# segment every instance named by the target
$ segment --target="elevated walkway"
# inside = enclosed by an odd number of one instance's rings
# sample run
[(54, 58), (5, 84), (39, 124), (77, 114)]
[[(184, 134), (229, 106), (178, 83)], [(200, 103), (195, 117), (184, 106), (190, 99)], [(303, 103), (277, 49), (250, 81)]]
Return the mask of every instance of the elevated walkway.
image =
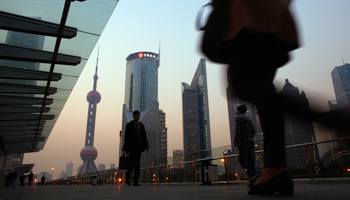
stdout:
[(44, 186), (8, 188), (0, 188), (0, 200), (57, 200), (94, 199), (98, 200), (117, 199), (121, 199), (126, 200), (130, 199), (155, 200), (159, 199), (174, 200), (194, 200), (198, 199), (203, 200), (221, 199), (219, 200), (232, 199), (255, 199), (270, 200), (271, 198), (280, 199), (294, 199), (298, 200), (305, 199), (315, 199), (319, 200), (338, 199), (349, 199), (350, 193), (350, 179), (346, 178), (336, 178), (332, 179), (317, 179), (313, 180), (307, 179), (298, 179), (294, 180), (295, 185), (294, 190), (294, 195), (290, 197), (253, 196), (247, 194), (246, 189), (245, 181), (233, 182), (229, 184), (217, 183), (210, 186), (202, 186), (198, 184), (161, 184), (155, 185), (145, 184), (140, 187), (129, 186), (125, 185), (111, 185), (93, 186), (89, 185), (61, 186)]

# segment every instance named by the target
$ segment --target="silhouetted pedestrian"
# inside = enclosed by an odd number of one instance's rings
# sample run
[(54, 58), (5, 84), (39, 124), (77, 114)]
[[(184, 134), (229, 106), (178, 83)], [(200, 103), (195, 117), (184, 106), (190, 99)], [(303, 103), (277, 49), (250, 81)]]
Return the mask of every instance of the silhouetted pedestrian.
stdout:
[(24, 186), (24, 184), (25, 176), (23, 172), (22, 172), (20, 176), (19, 177), (20, 182), (20, 186)]
[(139, 111), (135, 111), (134, 110), (133, 115), (134, 120), (130, 121), (126, 126), (125, 137), (124, 145), (122, 150), (126, 152), (129, 152), (130, 159), (130, 163), (128, 169), (126, 173), (126, 181), (125, 181), (127, 185), (130, 185), (130, 175), (134, 169), (133, 185), (135, 186), (139, 186), (138, 181), (140, 173), (140, 165), (141, 153), (145, 151), (145, 149), (148, 154), (149, 145), (148, 144), (145, 128), (144, 125), (140, 122), (139, 121), (140, 117), (140, 113)]
[(234, 146), (238, 146), (239, 150), (239, 161), (243, 168), (247, 170), (249, 177), (252, 177), (256, 175), (255, 164), (254, 138), (255, 133), (255, 129), (253, 124), (251, 120), (245, 116), (247, 109), (245, 105), (241, 105), (236, 108), (238, 109), (237, 110), (236, 125), (235, 135)]
[(44, 174), (41, 178), (41, 185), (43, 186), (45, 182), (45, 176)]
[(5, 181), (6, 183), (6, 187), (9, 187), (11, 184), (12, 171), (10, 171), (6, 176)]
[(11, 186), (14, 187), (16, 183), (17, 178), (17, 174), (16, 170), (14, 170), (11, 175)]
[(28, 186), (31, 186), (33, 179), (34, 176), (32, 170), (28, 176)]

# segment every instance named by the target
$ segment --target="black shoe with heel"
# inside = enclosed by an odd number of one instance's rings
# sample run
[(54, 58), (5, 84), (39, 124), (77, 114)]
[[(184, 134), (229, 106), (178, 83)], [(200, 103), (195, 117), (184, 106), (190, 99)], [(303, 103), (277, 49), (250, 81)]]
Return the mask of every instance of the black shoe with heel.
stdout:
[(276, 193), (283, 196), (289, 196), (293, 195), (293, 191), (294, 185), (293, 181), (290, 177), (287, 171), (283, 171), (270, 179), (266, 182), (262, 184), (256, 185), (251, 184), (253, 185), (248, 186), (248, 193), (252, 195), (272, 195)]

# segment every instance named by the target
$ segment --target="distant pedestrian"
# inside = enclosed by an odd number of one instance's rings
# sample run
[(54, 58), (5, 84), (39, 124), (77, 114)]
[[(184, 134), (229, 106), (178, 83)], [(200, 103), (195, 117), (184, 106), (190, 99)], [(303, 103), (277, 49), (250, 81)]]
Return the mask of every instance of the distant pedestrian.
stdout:
[(45, 180), (45, 176), (44, 174), (41, 178), (41, 184), (43, 187)]
[(32, 170), (31, 172), (28, 176), (28, 185), (29, 187), (32, 183), (34, 175), (33, 176)]
[(14, 170), (11, 175), (11, 186), (14, 187), (16, 183), (17, 178), (17, 174), (16, 170)]
[(9, 187), (11, 184), (12, 171), (10, 171), (7, 175), (5, 179), (6, 185), (6, 187)]
[(234, 146), (237, 146), (239, 149), (239, 161), (243, 168), (247, 170), (249, 177), (252, 177), (256, 175), (255, 165), (255, 161), (254, 140), (253, 140), (255, 133), (255, 129), (253, 124), (251, 120), (245, 116), (247, 109), (245, 105), (241, 105), (237, 107), (236, 127)]
[(23, 172), (22, 172), (20, 176), (19, 177), (20, 182), (20, 186), (24, 186), (24, 184), (25, 176)]

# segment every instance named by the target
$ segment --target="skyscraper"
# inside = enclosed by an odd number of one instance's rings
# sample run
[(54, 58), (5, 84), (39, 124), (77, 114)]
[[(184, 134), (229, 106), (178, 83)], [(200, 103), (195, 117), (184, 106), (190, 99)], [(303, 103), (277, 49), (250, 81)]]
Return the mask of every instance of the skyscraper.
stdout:
[[(314, 129), (312, 121), (305, 119), (300, 119), (296, 117), (286, 114), (285, 119), (285, 136), (286, 146), (312, 142), (316, 142)], [(298, 147), (294, 148), (286, 149), (288, 167), (292, 167), (303, 168), (308, 165), (307, 160), (306, 152), (304, 147)], [(298, 88), (293, 86), (286, 78), (284, 88), (280, 92), (280, 94), (299, 102), (299, 103), (305, 110), (310, 109), (308, 100), (304, 91), (300, 92)], [(316, 145), (314, 145), (309, 147), (312, 163), (318, 162), (318, 150)]]
[(106, 170), (105, 169), (105, 164), (99, 164), (98, 167), (98, 171)]
[(335, 94), (337, 103), (337, 108), (340, 109), (350, 109), (350, 64), (345, 64), (341, 66), (339, 66), (334, 68), (331, 73), (332, 77)]
[[(158, 162), (163, 151), (161, 149), (164, 145), (161, 140), (159, 121), (160, 120), (158, 96), (158, 73), (160, 54), (149, 52), (137, 52), (129, 55), (126, 59), (127, 60), (126, 67), (125, 96), (123, 108), (123, 113), (122, 128), (120, 142), (120, 154), (122, 153), (122, 149), (124, 142), (125, 128), (127, 123), (133, 120), (133, 111), (138, 110), (140, 111), (140, 122), (144, 123), (149, 146), (149, 153), (145, 154), (142, 154), (141, 159), (142, 165), (154, 165)], [(147, 164), (146, 161), (150, 161)]]
[[(184, 148), (185, 160), (194, 158), (199, 155), (191, 154), (196, 151), (201, 151), (199, 157), (204, 158), (209, 156), (212, 154), (208, 151), (211, 149), (210, 122), (208, 100), (207, 78), (206, 73), (206, 63), (205, 59), (201, 58), (191, 83), (191, 86), (186, 83), (182, 83), (182, 93), (183, 115), (183, 124), (184, 144)], [(188, 157), (187, 153), (190, 153), (192, 158)]]
[(94, 162), (94, 161), (97, 157), (97, 151), (95, 147), (93, 147), (95, 131), (95, 124), (96, 118), (97, 104), (100, 102), (101, 98), (100, 92), (96, 91), (97, 86), (98, 74), (97, 76), (98, 66), (98, 55), (97, 57), (95, 75), (93, 76), (94, 82), (93, 86), (93, 90), (88, 93), (87, 98), (88, 103), (89, 101), (88, 112), (87, 123), (86, 132), (85, 147), (81, 150), (80, 155), (81, 159), (84, 161), (81, 169), (78, 174), (78, 175), (97, 171), (97, 168)]
[(74, 161), (67, 161), (66, 168), (66, 176), (68, 177), (72, 176), (73, 169)]
[(160, 163), (158, 164), (165, 165), (167, 164), (167, 153), (168, 148), (167, 141), (167, 134), (166, 119), (166, 115), (160, 108), (159, 113), (159, 120), (158, 124), (159, 128), (158, 143), (159, 154), (158, 156), (160, 160)]
[[(347, 112), (350, 112), (350, 64), (346, 64), (334, 68), (331, 73), (333, 82), (334, 92), (335, 90), (336, 101), (329, 101), (329, 106), (331, 111), (339, 110)], [(342, 141), (338, 141), (338, 147), (334, 149), (334, 151), (329, 156), (329, 161), (334, 160), (340, 162), (344, 161), (350, 157), (350, 143), (347, 139)], [(347, 137), (349, 132), (336, 130), (335, 134), (333, 139)], [(326, 160), (325, 158), (322, 160)]]
[(115, 164), (110, 164), (110, 169), (114, 169), (115, 168)]
[(189, 85), (185, 83), (182, 83), (182, 104), (183, 126), (183, 135), (184, 157), (184, 161), (189, 161), (199, 159), (200, 157), (199, 150), (200, 152), (200, 144), (199, 127), (198, 104), (197, 91)]

